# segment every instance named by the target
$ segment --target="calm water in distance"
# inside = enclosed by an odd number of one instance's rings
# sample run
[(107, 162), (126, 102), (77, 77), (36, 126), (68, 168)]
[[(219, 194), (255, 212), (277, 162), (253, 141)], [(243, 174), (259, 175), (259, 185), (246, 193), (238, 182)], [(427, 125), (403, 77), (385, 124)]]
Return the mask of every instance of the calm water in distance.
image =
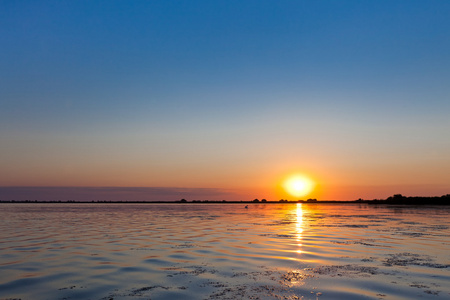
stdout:
[(247, 210), (244, 204), (0, 204), (0, 299), (258, 299), (450, 299), (450, 207), (417, 207), (321, 204), (251, 204)]

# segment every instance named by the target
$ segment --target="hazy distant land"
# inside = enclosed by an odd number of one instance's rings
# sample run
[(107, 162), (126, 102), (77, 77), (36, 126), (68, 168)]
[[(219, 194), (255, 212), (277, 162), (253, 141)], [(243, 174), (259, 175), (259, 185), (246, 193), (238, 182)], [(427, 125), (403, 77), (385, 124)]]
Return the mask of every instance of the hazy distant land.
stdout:
[(171, 201), (119, 201), (97, 200), (86, 201), (70, 200), (57, 200), (59, 201), (51, 200), (47, 201), (37, 200), (0, 200), (0, 203), (121, 203), (125, 204), (136, 203), (192, 203), (194, 204), (199, 203), (203, 204), (207, 203), (216, 204), (231, 204), (235, 203), (256, 204), (278, 204), (313, 203), (317, 204), (326, 203), (346, 204), (363, 203), (371, 204), (408, 205), (450, 205), (450, 194), (439, 196), (425, 197), (427, 196), (404, 196), (400, 194), (395, 194), (385, 199), (376, 199), (370, 200), (362, 199), (345, 201), (341, 200), (319, 200), (310, 198), (305, 200), (293, 200), (281, 199), (277, 201), (272, 201), (264, 199), (259, 200), (259, 199), (235, 201), (219, 200), (188, 200), (184, 199)]

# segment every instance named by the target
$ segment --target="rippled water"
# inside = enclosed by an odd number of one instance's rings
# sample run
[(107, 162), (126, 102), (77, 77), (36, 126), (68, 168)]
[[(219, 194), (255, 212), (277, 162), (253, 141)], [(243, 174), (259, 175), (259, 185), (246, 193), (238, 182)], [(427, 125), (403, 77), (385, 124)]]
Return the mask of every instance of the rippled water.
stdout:
[(258, 299), (450, 299), (450, 207), (399, 207), (391, 206), (304, 204), (253, 204), (246, 210), (242, 204), (0, 204), (0, 299)]

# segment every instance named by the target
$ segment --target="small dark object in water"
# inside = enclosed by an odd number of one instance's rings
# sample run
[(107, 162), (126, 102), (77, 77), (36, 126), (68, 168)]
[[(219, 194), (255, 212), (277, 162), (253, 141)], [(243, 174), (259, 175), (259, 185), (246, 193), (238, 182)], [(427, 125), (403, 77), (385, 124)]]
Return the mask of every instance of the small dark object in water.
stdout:
[(246, 205), (245, 208), (248, 209), (248, 205)]

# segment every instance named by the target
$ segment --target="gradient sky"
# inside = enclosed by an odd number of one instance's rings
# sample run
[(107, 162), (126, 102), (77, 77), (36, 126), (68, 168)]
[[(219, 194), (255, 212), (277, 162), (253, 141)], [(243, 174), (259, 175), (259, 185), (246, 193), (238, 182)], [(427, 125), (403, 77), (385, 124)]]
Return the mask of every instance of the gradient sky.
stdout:
[(272, 200), (284, 195), (277, 189), (287, 174), (299, 172), (308, 175), (319, 184), (312, 196), (322, 199), (384, 198), (393, 194), (433, 196), (450, 193), (450, 1), (160, 1), (0, 1), (0, 187), (143, 187), (199, 189), (199, 196), (206, 198), (205, 189), (230, 192), (230, 199), (266, 198)]

